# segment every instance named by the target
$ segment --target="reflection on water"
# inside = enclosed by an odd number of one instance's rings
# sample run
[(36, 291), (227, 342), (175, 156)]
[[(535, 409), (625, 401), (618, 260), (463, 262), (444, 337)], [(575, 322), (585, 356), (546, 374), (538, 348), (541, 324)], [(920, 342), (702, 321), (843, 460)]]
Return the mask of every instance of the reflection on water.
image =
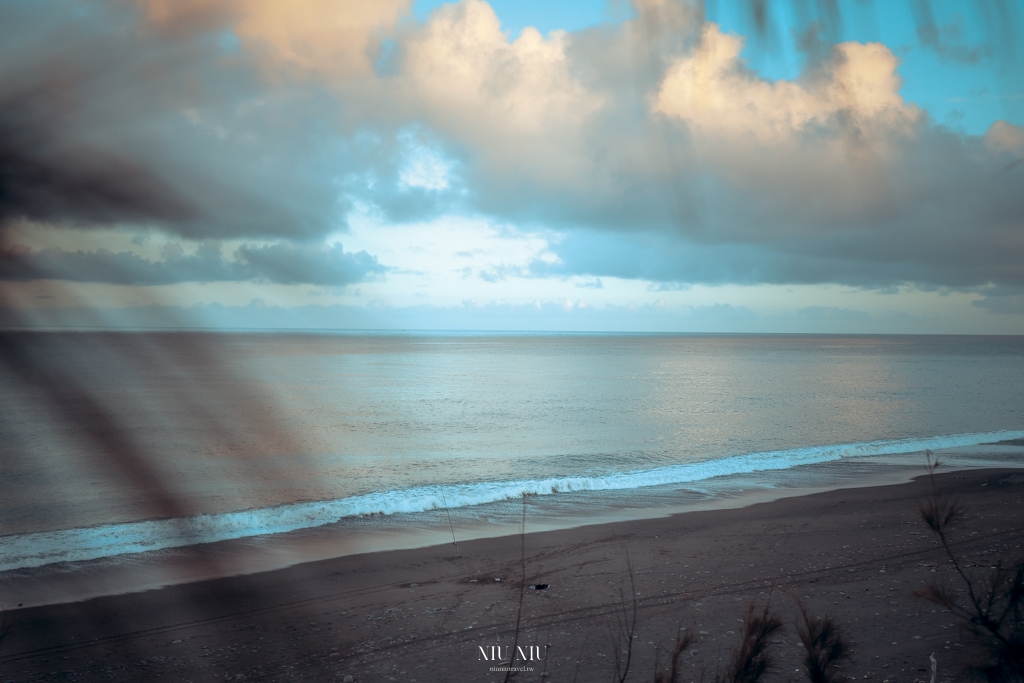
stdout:
[[(454, 336), (119, 334), (9, 334), (28, 367), (45, 369), (45, 375), (5, 370), (3, 438), (6, 477), (0, 485), (0, 513), (8, 534), (328, 500), (422, 486), (606, 475), (761, 452), (836, 444), (1022, 428), (1024, 422), (1018, 398), (1024, 375), (1024, 346), (1018, 338), (897, 337)], [(91, 456), (98, 447), (132, 456), (112, 459)], [(39, 376), (53, 384), (51, 392), (39, 390)]]

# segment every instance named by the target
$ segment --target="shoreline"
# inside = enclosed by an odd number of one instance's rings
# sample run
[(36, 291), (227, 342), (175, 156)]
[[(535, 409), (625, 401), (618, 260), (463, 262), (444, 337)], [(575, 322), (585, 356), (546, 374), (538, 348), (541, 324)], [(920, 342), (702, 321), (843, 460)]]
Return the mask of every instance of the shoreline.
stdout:
[[(478, 658), (480, 646), (508, 645), (513, 635), (523, 559), (527, 584), (548, 584), (546, 589), (525, 591), (519, 644), (552, 646), (546, 661), (551, 680), (570, 680), (578, 659), (580, 680), (605, 679), (612, 672), (609, 626), (621, 611), (631, 563), (637, 596), (638, 640), (632, 680), (652, 680), (655, 649), (670, 650), (680, 624), (699, 632), (695, 655), (686, 655), (683, 680), (697, 680), (702, 666), (710, 673), (736, 640), (732, 632), (748, 603), (771, 601), (787, 625), (778, 645), (780, 662), (772, 680), (799, 677), (791, 591), (796, 591), (814, 613), (832, 612), (854, 643), (854, 655), (843, 671), (878, 680), (911, 680), (936, 651), (941, 682), (956, 677), (971, 645), (947, 615), (911, 595), (914, 590), (946, 570), (936, 545), (919, 518), (916, 503), (928, 489), (921, 476), (911, 482), (885, 486), (846, 488), (737, 507), (459, 542), (459, 557), (449, 544), (346, 556), (261, 573), (183, 584), (151, 591), (7, 611), (8, 634), (0, 645), (0, 679), (135, 680), (163, 675), (175, 680), (220, 680), (240, 674), (250, 680), (332, 679), (337, 674), (357, 680), (499, 680)], [(1018, 555), (1024, 538), (1024, 475), (1013, 469), (961, 470), (937, 474), (940, 485), (954, 491), (966, 504), (969, 516), (955, 537), (964, 553), (981, 558), (996, 551)], [(515, 680), (540, 679), (539, 672), (520, 672)]]
[[(399, 515), (356, 519), (285, 533), (182, 546), (140, 553), (128, 553), (72, 563), (56, 563), (39, 567), (0, 573), (0, 610), (16, 606), (39, 607), (156, 590), (179, 585), (279, 571), (303, 564), (372, 553), (452, 546), (452, 539), (447, 524), (429, 528)], [(660, 519), (697, 512), (740, 509), (764, 503), (850, 489), (896, 486), (910, 482), (922, 472), (920, 467), (884, 466), (873, 471), (835, 474), (830, 482), (809, 486), (752, 487), (726, 490), (719, 495), (683, 502), (665, 503), (662, 499), (695, 492), (687, 487), (666, 493), (658, 502), (637, 505), (606, 503), (591, 506), (582, 513), (554, 514), (544, 507), (552, 501), (531, 497), (526, 534), (576, 530), (590, 526)], [(519, 536), (518, 501), (487, 504), (514, 509), (503, 522), (474, 519), (477, 508), (452, 509), (458, 543), (494, 538)], [(944, 474), (978, 469), (967, 464), (942, 468)], [(632, 496), (648, 494), (657, 487), (627, 491)], [(874, 462), (846, 460), (847, 467)], [(359, 526), (366, 522), (374, 525), (368, 530)], [(603, 492), (614, 496), (624, 492)]]

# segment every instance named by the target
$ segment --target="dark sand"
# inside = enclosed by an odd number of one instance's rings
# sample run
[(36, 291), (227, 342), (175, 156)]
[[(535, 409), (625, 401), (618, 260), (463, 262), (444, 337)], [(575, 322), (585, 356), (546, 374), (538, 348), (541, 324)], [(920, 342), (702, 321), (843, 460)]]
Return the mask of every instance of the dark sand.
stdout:
[[(491, 673), (478, 648), (510, 645), (514, 637), (521, 571), (520, 542), (525, 541), (526, 584), (549, 584), (545, 590), (525, 590), (519, 645), (550, 645), (546, 660), (513, 677), (516, 681), (610, 681), (614, 670), (612, 638), (623, 603), (631, 612), (636, 593), (637, 629), (629, 681), (652, 681), (656, 649), (670, 649), (681, 625), (697, 634), (696, 654), (685, 653), (682, 681), (709, 679), (734, 644), (747, 604), (768, 602), (786, 621), (775, 647), (777, 662), (767, 681), (803, 680), (791, 593), (800, 596), (814, 613), (835, 615), (854, 646), (842, 674), (859, 680), (928, 681), (929, 653), (937, 655), (939, 682), (958, 680), (972, 643), (948, 614), (912, 594), (928, 581), (955, 578), (916, 509), (929, 484), (924, 477), (910, 484), (836, 491), (731, 509), (460, 543), (460, 558), (451, 545), (344, 557), (256, 575), (204, 582), (71, 604), (16, 610), (5, 615), (8, 631), (0, 647), (0, 681), (224, 681), (335, 681), (351, 674), (356, 681), (501, 681), (505, 674)], [(943, 474), (938, 481), (966, 504), (967, 516), (954, 535), (957, 551), (981, 573), (1000, 557), (1018, 557), (1024, 535), (1024, 474), (1017, 471), (987, 470)], [(635, 590), (630, 590), (626, 551), (633, 565)]]

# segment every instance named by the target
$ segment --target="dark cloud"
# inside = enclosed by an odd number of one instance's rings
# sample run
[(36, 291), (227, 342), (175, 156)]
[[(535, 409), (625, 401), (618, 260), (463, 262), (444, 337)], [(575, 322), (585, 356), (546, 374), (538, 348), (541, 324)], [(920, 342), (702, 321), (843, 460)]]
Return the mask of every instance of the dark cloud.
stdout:
[[(75, 63), (69, 53), (64, 59), (38, 55), (39, 63), (25, 64), (31, 59), (9, 48), (2, 51), (3, 78), (0, 82), (0, 224), (15, 218), (55, 221), (70, 220), (86, 223), (127, 221), (182, 222), (195, 220), (197, 208), (144, 163), (121, 150), (76, 135), (76, 110), (89, 109), (84, 99), (91, 97), (105, 98), (106, 93), (81, 92), (96, 89), (88, 84), (102, 81), (106, 68), (104, 56), (97, 56), (96, 63)], [(64, 38), (56, 31), (49, 31), (50, 39)]]
[(75, 9), (56, 0), (4, 4), (0, 46), (0, 226), (18, 218), (84, 227), (115, 224), (155, 226), (167, 232), (200, 239), (234, 237), (319, 237), (342, 226), (345, 206), (334, 181), (349, 161), (338, 135), (324, 123), (337, 113), (337, 103), (313, 86), (265, 86), (255, 68), (226, 50), (214, 30), (182, 37), (146, 31), (128, 3), (88, 3)]
[[(683, 172), (679, 177), (680, 189), (674, 198), (672, 184), (663, 181), (659, 200), (639, 192), (639, 198), (655, 202), (666, 212), (660, 218), (649, 208), (637, 207), (637, 219), (630, 225), (568, 230), (551, 248), (561, 263), (535, 263), (532, 270), (538, 275), (586, 275), (685, 283), (798, 284), (836, 283), (875, 288), (911, 283), (921, 286), (969, 288), (993, 284), (1024, 284), (1024, 244), (1018, 238), (1024, 228), (1024, 179), (1017, 166), (1007, 169), (1004, 156), (987, 149), (982, 140), (927, 126), (910, 137), (891, 140), (870, 159), (852, 159), (848, 166), (826, 168), (791, 150), (745, 150), (742, 164), (720, 174)], [(676, 200), (686, 205), (673, 221), (671, 209)], [(689, 153), (681, 146), (680, 157)]]
[(985, 310), (991, 313), (1007, 315), (1019, 315), (1024, 314), (1024, 287), (1001, 287), (997, 286), (984, 288), (978, 292), (984, 296), (971, 302), (971, 305)]
[(282, 284), (307, 284), (325, 286), (342, 286), (362, 281), (385, 270), (375, 258), (364, 251), (346, 253), (339, 242), (324, 248), (307, 245), (277, 244), (262, 246), (243, 245), (235, 252), (233, 260), (226, 260), (218, 243), (201, 244), (195, 255), (183, 255), (180, 248), (165, 248), (164, 259), (157, 261), (149, 261), (131, 252), (113, 252), (105, 249), (72, 252), (56, 249), (33, 250), (15, 246), (0, 256), (0, 280), (21, 281), (44, 279), (129, 285), (162, 285), (186, 282), (254, 281)]
[(161, 223), (188, 223), (198, 218), (198, 208), (167, 182), (138, 162), (121, 154), (79, 142), (60, 141), (60, 122), (47, 122), (45, 113), (57, 104), (39, 102), (51, 97), (44, 87), (34, 91), (0, 92), (0, 223), (17, 217), (45, 221), (72, 221), (90, 224), (133, 221)]
[(326, 248), (277, 244), (257, 247), (243, 246), (238, 249), (236, 256), (242, 263), (241, 269), (252, 274), (249, 279), (254, 279), (283, 284), (309, 284), (327, 286), (338, 286), (361, 281), (372, 275), (381, 273), (385, 270), (374, 257), (363, 251), (345, 253), (340, 242)]
[(240, 279), (234, 265), (223, 260), (220, 245), (206, 244), (199, 247), (196, 255), (189, 256), (177, 255), (158, 262), (151, 262), (131, 252), (115, 252), (105, 249), (90, 251), (69, 251), (53, 248), (36, 250), (15, 245), (0, 256), (0, 280), (21, 281), (52, 279), (76, 282), (96, 282), (127, 285), (158, 285), (192, 281), (208, 282)]

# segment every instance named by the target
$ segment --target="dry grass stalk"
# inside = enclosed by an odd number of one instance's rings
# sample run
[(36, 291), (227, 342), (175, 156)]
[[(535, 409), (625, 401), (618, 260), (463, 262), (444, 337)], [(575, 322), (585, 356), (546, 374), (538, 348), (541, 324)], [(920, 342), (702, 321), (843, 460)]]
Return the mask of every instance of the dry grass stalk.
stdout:
[(679, 629), (676, 642), (669, 661), (670, 667), (667, 672), (656, 665), (656, 669), (654, 679), (654, 683), (678, 683), (679, 665), (679, 660), (682, 654), (692, 643), (694, 639), (691, 632), (684, 633)]
[(521, 575), (519, 599), (513, 645), (504, 680), (507, 683), (512, 673), (518, 650), (518, 642), (520, 633), (522, 609), (526, 585), (525, 547), (526, 499), (527, 495), (524, 491), (522, 495), (522, 517), (520, 537), (521, 543)]
[(449, 523), (456, 552), (458, 558), (461, 556), (458, 547), (453, 525), (451, 518), (449, 509), (446, 502), (446, 498), (442, 489), (441, 493), (442, 499), (444, 504), (447, 517)]
[(797, 622), (797, 632), (805, 650), (804, 665), (807, 678), (813, 683), (838, 683), (846, 678), (835, 671), (840, 661), (848, 655), (849, 647), (843, 637), (841, 629), (829, 615), (816, 618), (811, 615), (798, 597), (793, 595), (799, 611), (799, 618)]
[(782, 628), (782, 620), (770, 611), (770, 607), (766, 605), (759, 613), (751, 602), (745, 617), (741, 645), (734, 650), (728, 667), (725, 672), (715, 676), (715, 683), (758, 683), (763, 675), (770, 669), (774, 662), (770, 652), (771, 637)]
[(581, 644), (579, 652), (577, 657), (575, 661), (574, 672), (572, 683), (577, 683), (580, 665), (583, 658), (583, 653), (584, 653), (586, 644), (590, 636), (585, 636)]
[(2, 652), (4, 641), (9, 634), (13, 623), (9, 620), (7, 611), (0, 608), (0, 652)]
[[(625, 552), (629, 579), (631, 598), (631, 611), (627, 607), (625, 597), (620, 586), (620, 600), (617, 622), (618, 635), (611, 636), (613, 650), (615, 658), (615, 679), (622, 683), (626, 680), (631, 663), (637, 616), (638, 606), (635, 588), (635, 576), (628, 550), (628, 547)], [(626, 647), (622, 648), (622, 639), (626, 641)], [(621, 652), (624, 648), (625, 658), (621, 658)]]

